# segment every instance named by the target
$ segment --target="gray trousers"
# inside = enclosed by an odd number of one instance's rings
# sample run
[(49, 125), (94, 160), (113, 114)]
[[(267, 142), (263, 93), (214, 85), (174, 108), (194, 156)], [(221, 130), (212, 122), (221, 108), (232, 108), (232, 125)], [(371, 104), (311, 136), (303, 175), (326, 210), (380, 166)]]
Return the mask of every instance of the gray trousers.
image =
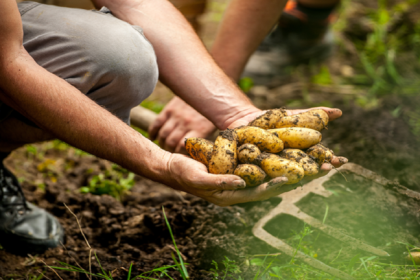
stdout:
[[(156, 58), (152, 45), (145, 37), (140, 27), (131, 25), (114, 17), (108, 9), (104, 8), (99, 11), (89, 11), (80, 9), (66, 8), (30, 2), (21, 2), (18, 7), (21, 13), (24, 33), (23, 46), (38, 64), (50, 72), (62, 78), (100, 105), (125, 122), (129, 124), (129, 115), (132, 108), (138, 105), (153, 92), (158, 79), (158, 70)], [(0, 122), (13, 115), (20, 115), (0, 101)]]

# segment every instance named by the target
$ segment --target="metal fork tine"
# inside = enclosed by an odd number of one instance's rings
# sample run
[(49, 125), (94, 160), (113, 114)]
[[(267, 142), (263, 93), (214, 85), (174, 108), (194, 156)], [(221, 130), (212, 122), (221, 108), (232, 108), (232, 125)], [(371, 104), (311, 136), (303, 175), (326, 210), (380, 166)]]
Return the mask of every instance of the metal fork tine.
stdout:
[[(312, 193), (327, 197), (332, 194), (323, 187), (323, 183), (329, 180), (338, 171), (334, 170), (327, 175), (311, 182), (298, 189), (279, 195), (282, 200), (278, 206), (273, 209), (256, 223), (253, 229), (253, 234), (258, 238), (284, 253), (323, 271), (342, 279), (354, 279), (353, 277), (337, 269), (331, 267), (322, 262), (311, 257), (295, 249), (280, 239), (276, 238), (265, 230), (264, 227), (268, 222), (278, 215), (285, 214), (293, 216), (309, 225), (318, 229), (330, 236), (346, 243), (350, 243), (355, 248), (360, 249), (374, 254), (380, 256), (389, 256), (388, 253), (358, 240), (330, 226), (324, 224), (318, 220), (301, 211), (295, 204), (308, 194)], [(347, 170), (358, 174), (364, 177), (372, 180), (378, 183), (385, 184), (387, 180), (358, 165), (350, 163), (338, 169), (339, 170)]]

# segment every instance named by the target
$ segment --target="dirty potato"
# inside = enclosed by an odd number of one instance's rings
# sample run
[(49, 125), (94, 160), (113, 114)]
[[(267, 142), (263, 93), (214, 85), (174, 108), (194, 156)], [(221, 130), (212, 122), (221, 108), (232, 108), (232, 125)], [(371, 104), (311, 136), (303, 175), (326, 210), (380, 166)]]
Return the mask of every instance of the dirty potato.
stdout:
[(301, 166), (303, 167), (305, 176), (311, 176), (316, 175), (319, 171), (319, 165), (310, 157), (305, 153), (302, 151), (298, 149), (284, 149), (279, 155), (280, 157), (288, 159), (296, 162)]
[(265, 129), (274, 128), (276, 128), (276, 123), (278, 123), (283, 117), (287, 116), (287, 113), (285, 109), (281, 108), (282, 109), (275, 109), (269, 110), (262, 115), (258, 117), (247, 125), (251, 126), (258, 127)]
[(307, 128), (313, 129), (319, 131), (327, 127), (329, 119), (328, 114), (324, 110), (320, 109), (315, 109), (313, 110), (307, 111), (299, 114), (287, 116), (282, 117), (275, 125), (275, 128), (298, 127)]
[(237, 135), (235, 131), (231, 129), (227, 129), (227, 130), (220, 132), (219, 136), (216, 139), (213, 149), (210, 161), (209, 162), (209, 172), (213, 174), (233, 174), (237, 166), (238, 161), (237, 156)]
[(314, 146), (309, 148), (310, 149), (306, 150), (306, 154), (307, 154), (311, 157), (320, 165), (324, 164), (323, 163), (330, 163), (334, 155), (334, 152), (331, 150), (320, 144), (318, 144)]
[(285, 148), (290, 148), (305, 149), (315, 145), (319, 143), (322, 139), (322, 134), (318, 131), (312, 129), (306, 128), (291, 127), (287, 128), (283, 128), (273, 129), (267, 130), (274, 134), (283, 141)]
[(252, 144), (247, 143), (242, 145), (238, 148), (238, 159), (240, 163), (245, 164), (253, 164), (255, 160), (261, 153), (261, 152), (257, 146)]
[(208, 167), (210, 159), (211, 159), (212, 152), (213, 150), (214, 142), (201, 138), (189, 138), (185, 140), (185, 145), (186, 149), (191, 157), (196, 160), (204, 164)]
[(258, 158), (259, 165), (267, 175), (273, 178), (279, 177), (283, 176), (288, 178), (287, 184), (293, 184), (299, 182), (304, 176), (304, 169), (297, 163), (293, 161), (286, 159), (282, 158), (277, 155), (266, 153), (262, 153)]
[(255, 165), (249, 164), (239, 164), (236, 169), (235, 168), (234, 174), (242, 178), (246, 183), (247, 187), (252, 187), (260, 185), (264, 180), (266, 176), (265, 172), (259, 167)]
[(253, 144), (257, 146), (260, 150), (264, 152), (277, 153), (283, 150), (284, 146), (282, 141), (275, 135), (261, 128), (255, 127), (246, 126), (235, 129), (238, 137), (238, 144), (241, 145), (247, 143)]

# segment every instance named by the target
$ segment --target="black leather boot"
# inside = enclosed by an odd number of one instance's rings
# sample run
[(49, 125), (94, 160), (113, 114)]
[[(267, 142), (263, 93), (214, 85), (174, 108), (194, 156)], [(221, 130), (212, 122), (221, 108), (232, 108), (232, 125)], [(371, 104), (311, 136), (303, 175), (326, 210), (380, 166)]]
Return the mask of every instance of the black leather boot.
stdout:
[(41, 253), (50, 248), (58, 247), (64, 241), (64, 232), (62, 227), (56, 218), (44, 210), (39, 208), (32, 204), (27, 202), (20, 186), (16, 178), (3, 164), (3, 159), (8, 155), (0, 153), (0, 244), (8, 251), (16, 254)]

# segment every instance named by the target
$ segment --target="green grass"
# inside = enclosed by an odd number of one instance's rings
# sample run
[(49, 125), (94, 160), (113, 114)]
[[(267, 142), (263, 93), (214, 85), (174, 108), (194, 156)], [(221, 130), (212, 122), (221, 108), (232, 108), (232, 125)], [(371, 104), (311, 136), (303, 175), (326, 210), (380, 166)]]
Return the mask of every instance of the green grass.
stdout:
[[(214, 280), (233, 279), (242, 280), (251, 275), (253, 280), (290, 279), (312, 279), (316, 280), (327, 279), (339, 279), (327, 273), (310, 266), (295, 259), (296, 253), (300, 251), (314, 258), (318, 258), (318, 254), (316, 250), (319, 234), (315, 235), (315, 231), (309, 226), (305, 224), (300, 232), (294, 232), (292, 236), (288, 239), (291, 246), (295, 249), (294, 255), (287, 260), (283, 257), (281, 253), (275, 254), (258, 255), (248, 256), (245, 262), (241, 264), (235, 262), (226, 257), (221, 266), (213, 260), (214, 268), (210, 269)], [(342, 247), (336, 255), (326, 264), (342, 271), (357, 279), (419, 279), (420, 271), (420, 267), (416, 265), (412, 257), (410, 264), (398, 264), (388, 263), (376, 256), (355, 254), (357, 255), (343, 257)], [(420, 250), (420, 249), (410, 244), (402, 243), (407, 249), (407, 255), (411, 252)], [(324, 224), (327, 219), (330, 206), (326, 205), (325, 213), (322, 223)]]

